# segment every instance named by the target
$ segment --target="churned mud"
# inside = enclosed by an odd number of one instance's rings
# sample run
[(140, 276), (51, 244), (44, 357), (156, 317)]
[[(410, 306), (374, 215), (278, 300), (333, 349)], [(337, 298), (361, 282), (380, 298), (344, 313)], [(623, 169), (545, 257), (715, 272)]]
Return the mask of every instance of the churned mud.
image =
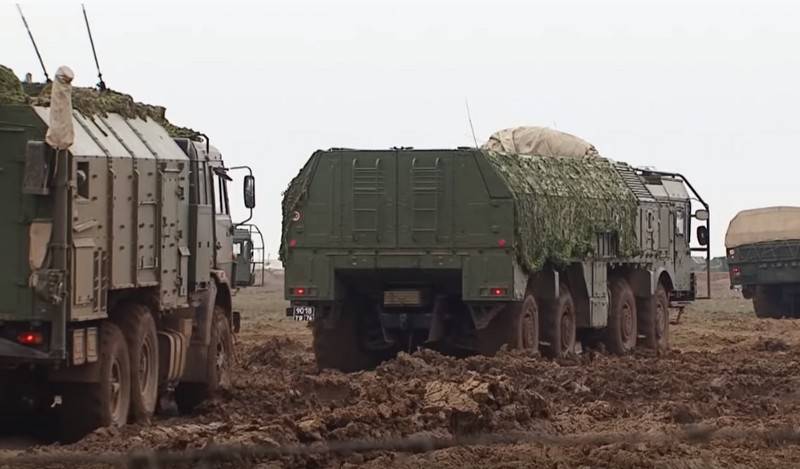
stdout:
[(673, 350), (660, 356), (646, 350), (624, 358), (592, 352), (557, 361), (517, 352), (503, 352), (495, 357), (452, 358), (427, 350), (401, 355), (374, 370), (349, 374), (316, 370), (307, 325), (284, 318), (279, 277), (274, 276), (261, 288), (240, 292), (235, 301), (245, 316), (232, 388), (201, 407), (192, 416), (158, 417), (150, 424), (129, 426), (118, 430), (100, 429), (72, 446), (37, 445), (0, 450), (0, 454), (47, 454), (59, 451), (91, 454), (149, 448), (178, 450), (202, 448), (214, 444), (240, 444), (274, 446), (368, 439), (387, 440), (424, 435), (445, 438), (495, 433), (532, 432), (555, 436), (593, 433), (639, 435), (644, 439), (576, 442), (568, 445), (529, 443), (466, 446), (422, 452), (377, 451), (354, 453), (301, 454), (271, 458), (246, 458), (224, 464), (228, 467), (391, 467), (500, 468), (523, 467), (572, 468), (616, 467), (627, 468), (788, 467), (800, 464), (800, 445), (778, 439), (734, 438), (695, 442), (664, 437), (692, 425), (726, 427), (742, 432), (797, 427), (800, 422), (800, 321), (756, 319), (748, 302), (727, 291), (724, 277), (714, 281), (717, 299), (698, 303), (685, 312), (680, 323), (671, 325)]

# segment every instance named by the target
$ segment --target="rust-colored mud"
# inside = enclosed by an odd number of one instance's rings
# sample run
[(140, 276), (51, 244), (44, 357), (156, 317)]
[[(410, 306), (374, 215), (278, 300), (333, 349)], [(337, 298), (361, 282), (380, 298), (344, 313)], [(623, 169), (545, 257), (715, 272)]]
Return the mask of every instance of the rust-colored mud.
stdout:
[[(534, 431), (557, 435), (591, 432), (638, 432), (655, 435), (692, 424), (715, 425), (755, 430), (799, 425), (800, 421), (800, 321), (756, 320), (748, 303), (726, 292), (722, 299), (699, 303), (683, 314), (680, 324), (672, 325), (673, 350), (659, 357), (646, 350), (625, 358), (592, 353), (558, 361), (507, 351), (496, 357), (450, 358), (427, 350), (401, 355), (372, 371), (350, 374), (317, 371), (310, 348), (310, 333), (305, 325), (284, 319), (277, 278), (267, 288), (241, 293), (236, 299), (245, 316), (233, 388), (188, 417), (158, 418), (150, 425), (137, 425), (114, 431), (101, 429), (72, 446), (30, 448), (34, 452), (65, 450), (80, 452), (120, 451), (138, 448), (201, 448), (211, 443), (247, 443), (272, 445), (370, 438), (379, 439), (425, 434), (443, 437), (489, 432)], [(526, 467), (559, 468), (577, 467), (668, 468), (745, 467), (790, 467), (800, 464), (800, 445), (742, 439), (698, 444), (663, 440), (647, 443), (622, 443), (557, 446), (530, 444), (463, 447), (415, 454), (379, 452), (345, 455), (315, 455), (256, 461), (243, 460), (230, 467), (394, 467), (495, 468)]]

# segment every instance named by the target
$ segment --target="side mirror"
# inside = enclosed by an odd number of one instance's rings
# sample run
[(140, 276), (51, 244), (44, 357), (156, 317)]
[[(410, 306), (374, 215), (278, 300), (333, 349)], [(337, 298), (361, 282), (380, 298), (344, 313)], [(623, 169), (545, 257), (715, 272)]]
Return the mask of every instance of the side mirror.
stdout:
[(708, 210), (704, 209), (699, 209), (695, 212), (694, 217), (698, 220), (703, 221), (707, 221), (709, 218), (709, 214)]
[(702, 246), (707, 246), (709, 241), (709, 234), (707, 226), (698, 226), (696, 232), (698, 243)]
[(253, 209), (256, 205), (255, 194), (255, 179), (253, 175), (248, 175), (244, 177), (243, 195), (245, 207), (249, 209)]

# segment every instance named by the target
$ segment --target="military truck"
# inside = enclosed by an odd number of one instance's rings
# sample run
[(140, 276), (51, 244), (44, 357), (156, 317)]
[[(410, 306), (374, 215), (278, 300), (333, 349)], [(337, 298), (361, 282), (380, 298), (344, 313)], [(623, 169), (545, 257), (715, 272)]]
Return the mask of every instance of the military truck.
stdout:
[(263, 234), (257, 226), (253, 224), (237, 224), (233, 235), (234, 257), (234, 269), (233, 284), (238, 287), (259, 286), (263, 285), (264, 271), (266, 264), (264, 257), (265, 255), (265, 248)]
[[(283, 199), (283, 234), (281, 254), (285, 269), (285, 297), (291, 302), (286, 314), (300, 320), (313, 320), (314, 350), (319, 367), (349, 371), (371, 366), (394, 353), (424, 345), (455, 353), (494, 353), (501, 347), (538, 350), (556, 358), (576, 350), (576, 340), (624, 355), (638, 344), (660, 349), (669, 347), (669, 308), (682, 306), (697, 297), (692, 270), (692, 250), (708, 253), (708, 207), (683, 175), (640, 169), (599, 157), (531, 156), (471, 148), (432, 150), (396, 148), (388, 150), (333, 149), (314, 153), (288, 188)], [(696, 240), (692, 240), (693, 220), (698, 221)]]
[(740, 288), (744, 297), (752, 300), (755, 313), (760, 318), (800, 317), (800, 207), (778, 206), (740, 211), (730, 222), (725, 240), (731, 288)]
[[(145, 420), (172, 395), (180, 410), (189, 410), (228, 382), (234, 350), (232, 334), (238, 330), (238, 318), (232, 307), (233, 231), (228, 192), (230, 179), (220, 152), (201, 134), (171, 125), (164, 117), (164, 108), (143, 105), (120, 93), (70, 87), (60, 82), (61, 92), (70, 92), (75, 109), (58, 108), (62, 120), (54, 125), (56, 83), (51, 104), (49, 84), (38, 94), (26, 95), (10, 69), (0, 67), (0, 190), (3, 198), (0, 252), (7, 263), (0, 273), (0, 416), (54, 409), (61, 425), (60, 439), (70, 441), (97, 427)], [(75, 133), (69, 149), (57, 149), (45, 142), (56, 127)], [(254, 178), (244, 178), (245, 206), (254, 207)], [(25, 86), (38, 92), (43, 86)]]

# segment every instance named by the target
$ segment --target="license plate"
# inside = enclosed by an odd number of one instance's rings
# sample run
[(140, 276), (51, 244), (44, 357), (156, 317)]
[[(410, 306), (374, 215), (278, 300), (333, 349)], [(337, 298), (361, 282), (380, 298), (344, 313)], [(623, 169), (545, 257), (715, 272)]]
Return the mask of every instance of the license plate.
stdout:
[(312, 306), (294, 306), (292, 315), (295, 321), (310, 321), (314, 320), (315, 316), (315, 308)]

